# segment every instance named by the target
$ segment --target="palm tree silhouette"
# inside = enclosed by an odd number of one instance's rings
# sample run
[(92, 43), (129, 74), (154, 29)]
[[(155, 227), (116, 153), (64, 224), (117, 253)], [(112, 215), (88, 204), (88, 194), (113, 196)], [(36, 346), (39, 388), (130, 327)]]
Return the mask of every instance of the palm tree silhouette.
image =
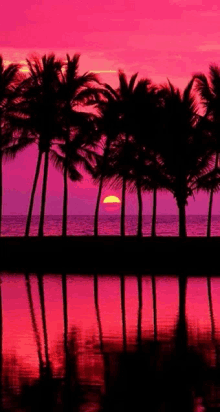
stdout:
[[(137, 74), (133, 75), (128, 83), (125, 74), (119, 70), (119, 88), (115, 91), (108, 86), (112, 93), (109, 106), (107, 101), (107, 110), (104, 115), (107, 119), (107, 125), (106, 129), (108, 134), (103, 159), (103, 169), (100, 180), (100, 188), (104, 181), (111, 181), (111, 185), (117, 188), (122, 187), (121, 218), (121, 235), (124, 236), (125, 232), (125, 199), (126, 189), (137, 192), (138, 204), (138, 228), (137, 232), (138, 236), (142, 236), (142, 211), (143, 207), (142, 196), (142, 190), (153, 190), (156, 186), (155, 176), (157, 145), (155, 143), (159, 130), (158, 122), (159, 96), (157, 89), (149, 79), (142, 79), (135, 84)], [(97, 204), (100, 202), (101, 192), (100, 189)], [(155, 228), (155, 221), (152, 227)]]
[[(64, 140), (64, 142), (56, 143), (54, 149), (50, 149), (50, 158), (55, 167), (62, 173), (66, 173), (65, 169), (67, 166), (67, 174), (71, 180), (75, 182), (83, 180), (83, 176), (81, 172), (82, 166), (93, 178), (95, 168), (100, 156), (97, 152), (96, 147), (96, 143), (94, 137), (96, 133), (95, 128), (95, 123), (91, 120), (87, 126), (87, 131), (84, 129), (83, 131), (75, 128), (74, 134), (71, 141), (68, 141), (68, 146)], [(67, 181), (65, 176), (65, 185), (64, 194), (65, 198), (64, 203), (65, 209), (64, 214), (62, 235), (66, 237), (67, 201)]]
[(20, 108), (20, 89), (19, 85), (23, 78), (19, 72), (20, 65), (16, 64), (10, 64), (6, 67), (3, 62), (3, 58), (0, 54), (0, 128), (0, 234), (1, 236), (2, 220), (2, 198), (3, 190), (2, 181), (3, 173), (2, 169), (3, 165), (3, 160), (7, 160), (14, 159), (17, 153), (28, 146), (32, 142), (24, 137), (22, 133), (22, 114)]
[(199, 116), (194, 96), (192, 94), (193, 78), (188, 84), (182, 94), (179, 89), (175, 88), (169, 81), (169, 85), (162, 88), (164, 95), (164, 139), (161, 139), (160, 146), (160, 154), (161, 174), (164, 179), (164, 188), (172, 192), (176, 200), (179, 211), (179, 236), (182, 238), (186, 237), (186, 217), (185, 208), (187, 204), (187, 200), (199, 186), (198, 182), (200, 178), (208, 172), (212, 163), (211, 154), (212, 156), (212, 149), (208, 141), (206, 131), (203, 130), (203, 121), (201, 116)]
[(213, 174), (209, 176), (208, 183), (204, 188), (210, 192), (208, 213), (207, 226), (207, 237), (211, 237), (211, 224), (212, 214), (213, 198), (214, 192), (218, 190), (220, 181), (216, 182), (216, 177), (215, 172), (217, 172), (219, 163), (220, 143), (220, 76), (220, 67), (216, 65), (210, 65), (209, 70), (209, 81), (204, 74), (199, 73), (194, 76), (196, 80), (196, 89), (200, 95), (202, 104), (205, 110), (205, 116), (211, 123), (211, 143), (213, 147), (215, 156), (215, 160)]
[(25, 279), (27, 292), (29, 305), (31, 317), (32, 325), (35, 337), (39, 362), (39, 366), (40, 376), (41, 376), (43, 369), (43, 360), (41, 346), (40, 337), (38, 329), (35, 315), (34, 310), (32, 294), (31, 289), (30, 278), (29, 273), (26, 272), (25, 275)]
[(43, 155), (45, 156), (44, 163), (43, 182), (41, 202), (40, 220), (39, 225), (38, 235), (43, 236), (46, 197), (47, 181), (49, 161), (49, 153), (53, 140), (61, 136), (58, 120), (58, 101), (59, 77), (62, 66), (62, 61), (56, 60), (54, 54), (47, 55), (49, 56), (44, 55), (41, 60), (37, 57), (33, 57), (32, 61), (26, 58), (29, 69), (29, 77), (23, 83), (23, 100), (24, 98), (23, 110), (28, 117), (27, 128), (30, 134), (35, 137), (38, 144), (38, 157), (33, 185), (27, 219), (25, 234), (27, 236), (29, 235), (32, 213), (36, 188), (39, 176), (41, 163)]
[(117, 91), (107, 84), (104, 84), (104, 88), (98, 96), (99, 100), (99, 108), (101, 112), (101, 118), (98, 126), (101, 137), (101, 143), (103, 143), (103, 137), (105, 137), (105, 141), (102, 148), (103, 154), (94, 171), (94, 181), (95, 183), (99, 182), (99, 186), (95, 210), (94, 221), (94, 236), (98, 236), (98, 225), (99, 211), (102, 191), (105, 183), (105, 179), (107, 178), (108, 158), (111, 151), (111, 146), (115, 139), (118, 135), (120, 130), (120, 122), (119, 101), (120, 97)]
[(79, 76), (78, 71), (79, 61), (80, 55), (76, 54), (71, 58), (67, 53), (67, 61), (64, 72), (62, 72), (60, 86), (60, 102), (61, 108), (60, 117), (63, 133), (63, 137), (65, 148), (65, 155), (63, 168), (64, 184), (63, 209), (62, 236), (66, 236), (67, 230), (67, 216), (68, 194), (68, 183), (67, 179), (68, 175), (68, 167), (72, 160), (69, 155), (71, 148), (69, 149), (70, 144), (74, 138), (75, 135), (81, 132), (82, 145), (88, 138), (88, 133), (90, 128), (90, 144), (94, 138), (95, 140), (95, 126), (94, 128), (95, 115), (90, 113), (77, 110), (80, 104), (82, 107), (97, 101), (97, 97), (98, 89), (93, 85), (99, 82), (98, 77), (93, 73), (85, 73)]
[(134, 179), (138, 200), (138, 228), (137, 232), (138, 236), (142, 236), (142, 211), (143, 207), (142, 202), (142, 190), (153, 191), (153, 203), (152, 226), (152, 236), (156, 235), (155, 227), (156, 225), (156, 182), (154, 176), (155, 172), (157, 148), (157, 142), (156, 142), (159, 131), (159, 125), (160, 95), (155, 85), (153, 85), (151, 80), (147, 78), (138, 81), (136, 86), (133, 91), (132, 99), (133, 111), (133, 120), (131, 124), (131, 133), (134, 137), (134, 157), (133, 155), (134, 166), (132, 172)]

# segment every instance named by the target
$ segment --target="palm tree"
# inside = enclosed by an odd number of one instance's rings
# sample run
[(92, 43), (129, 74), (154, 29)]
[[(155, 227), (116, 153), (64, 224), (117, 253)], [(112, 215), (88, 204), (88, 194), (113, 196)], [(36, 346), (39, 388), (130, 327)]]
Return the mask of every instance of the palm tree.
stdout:
[[(122, 71), (119, 71), (119, 88), (115, 91), (108, 87), (111, 93), (111, 98), (103, 117), (107, 119), (105, 133), (107, 134), (106, 147), (104, 154), (103, 169), (100, 180), (100, 189), (105, 176), (107, 181), (112, 181), (112, 185), (117, 188), (122, 185), (121, 218), (121, 235), (125, 236), (125, 199), (126, 189), (135, 190), (137, 191), (139, 213), (138, 214), (138, 236), (142, 235), (142, 192), (143, 185), (147, 191), (147, 182), (149, 182), (149, 176), (150, 168), (146, 169), (149, 163), (153, 164), (153, 142), (156, 136), (158, 127), (157, 114), (158, 101), (157, 90), (149, 79), (142, 79), (135, 84), (137, 74), (133, 75), (128, 83), (126, 76)], [(99, 190), (98, 202), (101, 196), (100, 192)], [(156, 151), (156, 145), (154, 147)]]
[[(211, 127), (212, 143), (215, 155), (214, 172), (218, 169), (219, 162), (220, 144), (220, 68), (216, 65), (210, 65), (209, 70), (209, 81), (204, 74), (199, 73), (194, 76), (196, 80), (196, 89), (199, 93), (203, 107), (205, 110), (205, 115), (207, 119), (211, 122)], [(210, 237), (211, 233), (211, 223), (212, 213), (213, 197), (214, 193), (218, 188), (220, 184), (216, 184), (216, 179), (213, 173), (212, 179), (209, 182), (209, 187), (207, 188), (210, 192), (207, 225), (207, 237)]]
[(99, 211), (102, 191), (105, 183), (108, 183), (109, 178), (108, 173), (109, 160), (109, 156), (112, 150), (112, 146), (122, 130), (121, 127), (122, 121), (121, 123), (120, 100), (120, 95), (119, 88), (116, 90), (109, 85), (105, 83), (104, 88), (99, 92), (98, 99), (98, 103), (99, 109), (101, 113), (101, 117), (98, 123), (98, 128), (101, 138), (101, 147), (103, 154), (98, 163), (96, 168), (94, 172), (94, 183), (99, 182), (99, 186), (95, 210), (94, 221), (94, 236), (98, 236), (98, 225)]
[(22, 83), (23, 107), (23, 111), (28, 117), (26, 128), (29, 133), (34, 136), (38, 144), (38, 156), (35, 174), (31, 196), (27, 219), (25, 234), (27, 236), (29, 235), (32, 213), (36, 188), (40, 171), (41, 162), (44, 154), (44, 163), (43, 182), (41, 204), (40, 218), (38, 235), (43, 237), (43, 231), (45, 211), (47, 181), (49, 161), (49, 154), (52, 144), (56, 138), (61, 137), (60, 127), (58, 121), (58, 103), (59, 77), (62, 66), (62, 61), (56, 60), (54, 54), (47, 55), (49, 56), (44, 55), (41, 60), (34, 56), (32, 60), (27, 59), (27, 63), (29, 68), (29, 77)]
[(176, 200), (179, 211), (179, 234), (181, 238), (186, 237), (186, 219), (185, 208), (187, 204), (187, 200), (199, 186), (199, 181), (209, 170), (212, 163), (212, 151), (207, 136), (206, 130), (204, 130), (203, 121), (202, 117), (198, 113), (195, 98), (192, 93), (192, 88), (194, 81), (194, 77), (188, 84), (182, 93), (170, 83), (162, 88), (164, 95), (164, 107), (163, 134), (160, 143), (160, 156), (161, 174), (164, 179), (164, 188), (172, 192)]
[(159, 91), (155, 85), (153, 85), (151, 80), (147, 78), (139, 80), (133, 92), (133, 115), (134, 119), (132, 124), (133, 128), (132, 134), (134, 137), (134, 155), (134, 165), (132, 173), (133, 174), (138, 200), (138, 236), (142, 236), (142, 191), (145, 190), (149, 191), (153, 190), (153, 202), (152, 225), (152, 236), (156, 236), (156, 196), (157, 184), (159, 184), (159, 173), (157, 176), (157, 182), (155, 179), (155, 172), (157, 163), (156, 158), (158, 152), (157, 145), (157, 138), (160, 132), (159, 126), (160, 124), (159, 118), (160, 112), (160, 95)]
[[(67, 174), (71, 180), (75, 182), (83, 180), (82, 167), (88, 173), (94, 176), (95, 167), (99, 158), (96, 148), (96, 144), (94, 140), (95, 131), (92, 119), (87, 126), (87, 132), (86, 128), (82, 129), (79, 127), (75, 129), (70, 141), (69, 141), (67, 146), (65, 142), (57, 143), (55, 146), (55, 148), (50, 150), (50, 156), (51, 160), (56, 168), (63, 173), (64, 173), (66, 166), (67, 168)], [(64, 222), (63, 231), (63, 236), (65, 236), (66, 230), (66, 225)], [(67, 191), (65, 189), (65, 196), (67, 195)], [(67, 205), (66, 201), (64, 202), (66, 206)]]
[(76, 54), (71, 58), (67, 53), (67, 61), (64, 72), (62, 72), (60, 86), (60, 100), (61, 110), (60, 117), (63, 133), (63, 138), (65, 146), (65, 154), (63, 175), (64, 179), (63, 213), (62, 231), (62, 235), (66, 237), (67, 229), (67, 216), (68, 194), (68, 168), (71, 161), (69, 157), (69, 147), (70, 143), (74, 138), (75, 134), (81, 132), (81, 136), (82, 144), (88, 141), (88, 133), (90, 136), (90, 144), (95, 137), (95, 127), (94, 123), (96, 118), (94, 114), (77, 110), (79, 106), (84, 107), (89, 104), (94, 103), (97, 99), (98, 89), (93, 85), (99, 82), (97, 75), (87, 72), (82, 75), (79, 75), (78, 70), (80, 55)]
[(2, 172), (3, 160), (13, 159), (19, 151), (25, 148), (31, 141), (23, 137), (21, 133), (22, 132), (21, 113), (19, 105), (20, 94), (19, 83), (23, 78), (19, 72), (20, 65), (16, 64), (9, 64), (8, 66), (4, 66), (3, 59), (0, 54), (0, 234), (1, 236), (2, 218), (2, 197), (3, 191), (2, 180), (3, 170)]

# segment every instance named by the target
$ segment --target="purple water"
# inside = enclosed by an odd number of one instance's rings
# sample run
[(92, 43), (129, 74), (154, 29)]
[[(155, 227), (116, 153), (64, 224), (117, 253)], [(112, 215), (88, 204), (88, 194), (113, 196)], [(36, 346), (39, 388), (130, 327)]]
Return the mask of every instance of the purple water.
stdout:
[[(89, 215), (80, 215), (76, 216), (68, 216), (68, 235), (93, 235), (94, 216)], [(23, 236), (24, 234), (26, 222), (26, 216), (20, 215), (12, 215), (10, 216), (3, 216), (2, 233), (3, 236)], [(157, 221), (156, 232), (158, 236), (178, 236), (178, 216), (174, 215), (157, 215)], [(112, 215), (100, 216), (99, 221), (99, 235), (120, 235), (120, 216)], [(188, 236), (206, 236), (207, 215), (189, 215), (187, 218), (187, 232)], [(45, 216), (44, 235), (61, 235), (62, 220), (62, 216), (51, 215)], [(126, 235), (136, 235), (137, 231), (137, 216), (129, 215), (131, 216), (126, 216)], [(151, 230), (151, 215), (143, 216), (143, 236), (150, 236)], [(212, 236), (220, 236), (220, 216), (212, 216)], [(36, 236), (38, 232), (39, 216), (33, 216), (30, 235)]]

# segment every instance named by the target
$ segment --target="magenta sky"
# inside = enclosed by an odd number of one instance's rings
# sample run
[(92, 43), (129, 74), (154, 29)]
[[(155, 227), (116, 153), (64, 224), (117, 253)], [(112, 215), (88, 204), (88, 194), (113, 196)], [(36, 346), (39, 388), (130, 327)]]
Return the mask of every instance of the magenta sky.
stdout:
[[(124, 69), (129, 78), (134, 72), (139, 72), (139, 77), (147, 76), (157, 83), (165, 82), (167, 77), (180, 88), (185, 86), (192, 73), (199, 71), (207, 73), (210, 62), (220, 64), (220, 35), (219, 28), (220, 6), (208, 0), (155, 0), (150, 3), (145, 1), (113, 0), (95, 1), (85, 0), (21, 0), (17, 3), (13, 0), (3, 0), (0, 17), (0, 50), (6, 62), (15, 61), (24, 62), (26, 57), (34, 52), (43, 53), (54, 52), (60, 57), (65, 58), (65, 54), (81, 53), (80, 68), (81, 73), (90, 70), (100, 72), (101, 79), (108, 82), (113, 86), (117, 86), (117, 69)], [(3, 214), (26, 214), (35, 167), (37, 152), (36, 148), (32, 148), (18, 156), (16, 160), (4, 165), (4, 183)], [(97, 190), (87, 176), (82, 184), (70, 184), (69, 214), (93, 214)], [(50, 166), (46, 214), (60, 214), (62, 206), (62, 176)], [(169, 194), (159, 195), (158, 213), (165, 214), (176, 213), (175, 203)], [(202, 194), (189, 202), (188, 213), (207, 213), (207, 196)], [(127, 213), (136, 213), (136, 198), (128, 196)], [(151, 198), (147, 194), (143, 213), (151, 213)], [(213, 210), (214, 214), (220, 213), (220, 201), (216, 195)], [(39, 188), (34, 213), (39, 214)], [(120, 194), (106, 189), (105, 195)]]

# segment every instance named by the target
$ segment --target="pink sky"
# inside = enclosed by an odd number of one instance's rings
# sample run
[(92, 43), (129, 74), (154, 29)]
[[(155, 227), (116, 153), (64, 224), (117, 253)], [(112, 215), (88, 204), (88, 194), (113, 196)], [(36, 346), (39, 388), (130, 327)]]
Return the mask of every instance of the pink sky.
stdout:
[[(101, 79), (117, 88), (117, 70), (121, 67), (129, 77), (137, 71), (140, 78), (145, 76), (150, 78), (156, 83), (165, 83), (167, 76), (176, 86), (184, 87), (194, 72), (201, 71), (207, 74), (210, 63), (220, 64), (220, 35), (219, 28), (220, 6), (208, 0), (167, 0), (148, 2), (143, 1), (114, 0), (101, 2), (97, 0), (92, 1), (86, 0), (22, 0), (18, 2), (11, 0), (3, 0), (0, 17), (0, 52), (7, 63), (12, 61), (23, 62), (33, 52), (43, 53), (55, 52), (57, 56), (65, 58), (66, 54), (80, 53), (80, 73), (90, 70), (100, 72)], [(32, 148), (19, 155), (15, 161), (8, 163), (4, 166), (4, 181), (3, 214), (26, 214), (36, 164), (37, 148)], [(87, 175), (81, 184), (70, 184), (69, 214), (93, 214), (97, 190)], [(49, 179), (46, 214), (61, 214), (62, 206), (62, 176), (51, 166), (49, 172)], [(164, 193), (158, 198), (158, 214), (176, 214), (176, 206), (172, 196)], [(205, 194), (197, 195), (195, 203), (193, 199), (189, 201), (188, 214), (206, 214), (208, 198)], [(127, 213), (136, 213), (136, 196), (128, 196)], [(146, 195), (144, 205), (144, 214), (151, 214), (151, 197)], [(213, 214), (220, 214), (220, 204), (218, 194), (214, 199)], [(40, 188), (39, 186), (36, 201), (35, 214), (39, 213)], [(121, 194), (111, 190), (106, 190), (104, 196), (111, 194)]]

